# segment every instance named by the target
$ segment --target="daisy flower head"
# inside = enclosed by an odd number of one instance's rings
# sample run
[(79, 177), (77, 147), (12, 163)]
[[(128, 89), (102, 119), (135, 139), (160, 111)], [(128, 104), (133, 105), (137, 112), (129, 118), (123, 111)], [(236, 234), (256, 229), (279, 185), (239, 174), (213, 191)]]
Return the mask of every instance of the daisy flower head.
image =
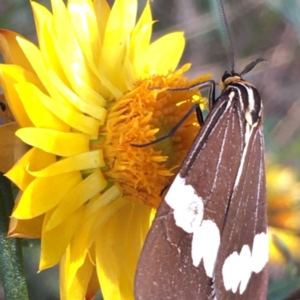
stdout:
[[(168, 88), (186, 87), (198, 82), (207, 80), (210, 76), (203, 76), (189, 82), (183, 74), (188, 70), (189, 64), (174, 72), (180, 59), (185, 43), (182, 32), (170, 33), (151, 43), (153, 22), (149, 2), (137, 19), (137, 0), (116, 0), (111, 8), (105, 0), (71, 0), (65, 5), (62, 0), (51, 0), (52, 12), (35, 2), (31, 2), (35, 20), (38, 39), (38, 46), (16, 33), (5, 30), (0, 30), (0, 47), (5, 63), (0, 66), (0, 79), (6, 102), (16, 121), (8, 123), (0, 129), (11, 147), (10, 155), (3, 151), (1, 170), (7, 171), (6, 176), (20, 189), (10, 223), (9, 236), (20, 237), (41, 238), (40, 270), (60, 264), (60, 289), (61, 299), (92, 299), (100, 286), (105, 299), (133, 299), (133, 280), (139, 254), (156, 209), (161, 199), (161, 191), (171, 182), (173, 174), (180, 165), (199, 128), (194, 115), (188, 118), (173, 137), (147, 147), (137, 148), (130, 144), (145, 144), (167, 134), (195, 102), (205, 104), (205, 99), (196, 91), (169, 92)], [(7, 172), (8, 167), (25, 145), (26, 152)], [(15, 134), (22, 143), (16, 142), (11, 133)]]

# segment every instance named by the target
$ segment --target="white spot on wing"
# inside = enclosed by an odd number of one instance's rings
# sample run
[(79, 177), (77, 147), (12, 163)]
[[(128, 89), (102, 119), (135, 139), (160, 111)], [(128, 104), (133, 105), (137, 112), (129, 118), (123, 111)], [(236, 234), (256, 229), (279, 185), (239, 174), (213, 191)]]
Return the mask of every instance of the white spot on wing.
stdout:
[(219, 230), (217, 226), (213, 221), (209, 220), (204, 220), (201, 225), (194, 233), (192, 243), (192, 253), (193, 265), (197, 267), (200, 263), (203, 257), (204, 268), (207, 276), (212, 277), (215, 264), (217, 256), (220, 243), (220, 234)]
[(227, 257), (223, 265), (222, 272), (224, 285), (226, 290), (231, 290), (235, 294), (240, 283), (239, 293), (242, 294), (246, 289), (251, 276), (251, 272), (259, 273), (263, 269), (266, 264), (268, 260), (268, 238), (266, 233), (262, 232), (261, 234), (256, 234), (254, 238), (253, 243), (252, 254), (248, 245), (243, 246), (240, 255), (235, 251)]
[(241, 295), (244, 292), (247, 286), (249, 280), (251, 276), (252, 270), (252, 264), (250, 247), (248, 245), (244, 245), (241, 251), (240, 256), (240, 274), (241, 282), (239, 291)]
[(262, 232), (262, 233), (255, 235), (253, 244), (252, 255), (252, 268), (253, 272), (258, 273), (260, 272), (268, 261), (268, 238), (266, 233)]
[(176, 225), (180, 227), (184, 230), (189, 233), (193, 233), (196, 229), (200, 227), (203, 217), (203, 199), (196, 194), (192, 186), (185, 184), (185, 179), (180, 177), (180, 175), (177, 175), (166, 196), (165, 199), (168, 205), (174, 209), (174, 217)]
[(227, 257), (227, 258), (224, 263), (222, 270), (223, 280), (226, 291), (231, 289), (233, 293), (235, 293), (237, 289), (240, 280), (239, 279), (239, 271), (238, 269), (240, 265), (240, 258), (237, 252), (236, 251)]
[(188, 233), (192, 233), (193, 235), (191, 249), (191, 254), (194, 267), (198, 267), (202, 259), (207, 276), (212, 277), (215, 264), (220, 243), (220, 232), (216, 224), (210, 220), (203, 220), (203, 199), (196, 194), (193, 187), (185, 184), (185, 179), (177, 175), (166, 196), (165, 199), (167, 203), (174, 211), (174, 217), (176, 225)]

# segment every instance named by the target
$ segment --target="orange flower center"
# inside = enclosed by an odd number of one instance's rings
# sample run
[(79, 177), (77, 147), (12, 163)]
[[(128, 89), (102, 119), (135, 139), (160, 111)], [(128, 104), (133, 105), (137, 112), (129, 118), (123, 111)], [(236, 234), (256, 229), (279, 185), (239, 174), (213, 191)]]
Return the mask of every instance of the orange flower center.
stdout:
[[(113, 102), (108, 110), (107, 123), (100, 132), (99, 143), (93, 143), (92, 148), (103, 148), (107, 168), (104, 172), (107, 178), (122, 185), (124, 198), (142, 202), (152, 207), (158, 207), (161, 200), (161, 193), (170, 183), (174, 174), (182, 162), (196, 135), (199, 130), (199, 125), (196, 120), (196, 114), (192, 114), (183, 124), (172, 137), (152, 145), (140, 148), (132, 146), (131, 144), (145, 144), (167, 134), (182, 118), (194, 103), (205, 103), (206, 99), (201, 97), (198, 90), (190, 91), (171, 91), (166, 88), (174, 88), (187, 87), (193, 84), (181, 75), (186, 70), (183, 68), (178, 71), (164, 76), (154, 76), (150, 78), (139, 80), (133, 90), (126, 93), (119, 99)], [(197, 79), (197, 82), (207, 80), (208, 76)]]

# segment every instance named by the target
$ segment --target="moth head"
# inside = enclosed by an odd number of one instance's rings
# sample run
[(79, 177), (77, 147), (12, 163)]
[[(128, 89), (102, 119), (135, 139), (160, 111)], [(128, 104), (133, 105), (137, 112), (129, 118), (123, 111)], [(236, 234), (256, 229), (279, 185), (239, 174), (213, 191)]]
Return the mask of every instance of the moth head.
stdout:
[(233, 69), (231, 72), (225, 71), (225, 73), (223, 74), (221, 82), (220, 81), (219, 85), (221, 89), (222, 90), (226, 89), (228, 85), (243, 81), (242, 76), (248, 73), (249, 72), (259, 63), (267, 60), (260, 58), (259, 58), (245, 66), (245, 67), (242, 72), (238, 73), (236, 73)]
[(243, 80), (239, 73), (225, 71), (225, 72), (222, 77), (221, 82), (220, 81), (219, 85), (221, 89), (222, 90), (226, 89), (228, 85), (233, 84), (239, 82)]

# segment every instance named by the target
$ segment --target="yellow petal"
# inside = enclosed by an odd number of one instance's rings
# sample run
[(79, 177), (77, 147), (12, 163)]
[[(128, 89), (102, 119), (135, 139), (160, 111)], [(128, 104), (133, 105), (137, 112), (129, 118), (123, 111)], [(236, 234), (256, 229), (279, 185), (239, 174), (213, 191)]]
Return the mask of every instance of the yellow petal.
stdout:
[(36, 148), (32, 148), (14, 165), (12, 169), (8, 171), (5, 175), (13, 182), (22, 190), (25, 190), (30, 183), (31, 183), (34, 178), (33, 176), (29, 174), (28, 169), (42, 169), (56, 162), (56, 156), (52, 154), (43, 151), (43, 150)]
[(38, 86), (40, 86), (38, 78), (32, 73), (27, 71), (20, 67), (15, 65), (0, 65), (0, 72), (1, 88), (3, 89), (5, 97), (13, 114), (17, 121), (20, 126), (32, 126), (32, 122), (25, 111), (24, 106), (15, 88), (15, 83), (26, 82), (31, 82)]
[[(147, 1), (144, 9), (135, 27), (132, 32), (132, 39), (135, 40), (137, 35), (138, 36), (141, 32), (142, 34), (140, 37), (139, 42), (136, 43), (141, 45), (140, 46), (142, 51), (141, 52), (149, 46), (151, 38), (153, 21), (152, 16), (151, 10), (150, 6), (149, 1)], [(138, 56), (138, 53), (134, 53), (137, 54)]]
[(59, 44), (63, 45), (63, 49), (65, 53), (69, 55), (70, 64), (67, 63), (66, 66), (72, 67), (74, 63), (80, 67), (80, 71), (84, 73), (85, 67), (84, 56), (77, 41), (69, 15), (65, 5), (63, 1), (59, 0), (51, 0), (51, 2), (53, 13), (53, 19), (56, 36), (57, 40)]
[[(64, 43), (59, 40), (61, 29), (58, 29), (58, 38), (56, 34), (56, 30), (53, 30), (53, 16), (44, 7), (32, 1), (32, 3), (35, 19), (37, 25), (40, 38), (40, 45), (42, 52), (43, 60), (40, 59), (40, 55), (36, 52), (35, 54), (38, 55), (39, 63), (33, 65), (37, 68), (40, 63), (43, 67), (36, 72), (41, 75), (44, 71), (48, 69), (48, 75), (50, 80), (45, 81), (49, 92), (53, 98), (62, 98), (67, 101), (69, 96), (64, 90), (68, 90), (68, 94), (73, 93), (72, 99), (75, 96), (80, 99), (79, 104), (83, 102), (78, 95), (88, 103), (94, 103), (101, 106), (104, 106), (106, 102), (103, 97), (82, 80), (85, 67), (83, 63), (78, 65), (78, 64), (70, 62), (69, 53), (62, 50), (66, 47), (67, 39)], [(31, 50), (27, 53), (29, 55), (36, 50), (29, 44), (25, 46)], [(98, 87), (97, 83), (93, 82), (94, 86)], [(75, 106), (80, 109), (77, 102)], [(73, 91), (70, 88), (70, 80)], [(74, 71), (73, 67), (78, 68)], [(68, 33), (71, 33), (71, 27)], [(76, 41), (73, 42), (77, 45)], [(62, 5), (65, 11), (65, 7)]]
[[(34, 70), (39, 78), (43, 78), (43, 84), (46, 88), (50, 95), (54, 98), (61, 96), (59, 92), (50, 77), (51, 73), (52, 74), (48, 68), (44, 58), (40, 50), (32, 43), (22, 38), (18, 38), (18, 41), (24, 52), (26, 56), (30, 61)], [(74, 67), (74, 62), (64, 61), (64, 70), (67, 74), (69, 80), (73, 80), (73, 88), (80, 96), (82, 95), (84, 99), (89, 99), (90, 96), (94, 97), (98, 94), (91, 89), (89, 85), (82, 81), (81, 77), (82, 69), (76, 71), (76, 63)], [(66, 56), (59, 59), (63, 60), (71, 60)], [(67, 67), (71, 65), (75, 68), (75, 70), (71, 68), (69, 71)], [(60, 55), (60, 51), (56, 47), (57, 54)], [(102, 99), (102, 97), (98, 95), (98, 98)], [(75, 74), (78, 78), (74, 79)]]
[(106, 106), (106, 102), (103, 97), (99, 94), (95, 97), (94, 93), (87, 93), (88, 97), (81, 98), (63, 83), (59, 77), (55, 73), (50, 70), (49, 72), (49, 76), (51, 80), (55, 85), (60, 92), (60, 95), (55, 96), (63, 103), (67, 104), (68, 101), (72, 106), (69, 110), (75, 111), (74, 109), (75, 107), (79, 110), (93, 117), (101, 122), (101, 125), (104, 121), (106, 116), (106, 110), (102, 107)]
[[(71, 110), (55, 98), (51, 98), (43, 93), (32, 84), (18, 84), (15, 89), (19, 90), (27, 96), (23, 101), (28, 114), (33, 121), (36, 127), (50, 128), (62, 131), (68, 131), (70, 126), (77, 130), (90, 135), (96, 137), (98, 133), (100, 122), (94, 119), (76, 111)], [(105, 109), (104, 112), (106, 114)]]
[(61, 132), (49, 129), (33, 128), (20, 128), (15, 134), (24, 142), (32, 146), (37, 147), (45, 151), (61, 156), (70, 156), (86, 152), (89, 150), (89, 138), (87, 135), (79, 133), (69, 133)]
[[(107, 25), (111, 10), (109, 5), (106, 0), (97, 0), (93, 1), (96, 17), (98, 24), (99, 31), (101, 43), (102, 46), (105, 37), (105, 33)], [(98, 75), (102, 84), (102, 86), (100, 86), (100, 93), (106, 97), (107, 98), (111, 97), (111, 94), (117, 99), (122, 96), (122, 91), (115, 87), (113, 82), (106, 78), (105, 72), (103, 72), (103, 65), (101, 57), (100, 56), (100, 60), (99, 60), (97, 65)], [(110, 91), (110, 93), (107, 92)]]
[[(69, 81), (64, 71), (64, 67), (63, 62), (61, 62), (57, 52), (55, 49), (56, 42), (55, 35), (53, 32), (53, 18), (51, 13), (43, 6), (35, 2), (31, 1), (32, 8), (33, 10), (34, 18), (36, 25), (37, 33), (39, 41), (39, 49), (40, 47), (42, 57), (49, 72), (55, 72), (63, 82), (67, 85)], [(51, 94), (53, 95), (53, 89)]]
[(138, 258), (153, 216), (150, 208), (144, 205), (135, 203), (129, 203), (117, 211), (104, 226), (98, 229), (98, 234), (96, 244), (97, 271), (100, 278), (102, 293), (105, 299), (134, 299), (133, 290), (133, 281)]
[[(182, 54), (185, 45), (185, 41), (183, 33), (175, 32), (164, 36), (154, 42), (149, 46), (145, 55), (144, 56), (144, 63), (147, 67), (145, 75), (153, 73), (160, 74), (165, 74), (169, 71), (173, 71), (177, 66)], [(172, 47), (169, 46), (172, 45)], [(155, 53), (155, 55), (152, 54)]]
[(117, 185), (113, 185), (102, 194), (95, 197), (90, 201), (86, 207), (83, 218), (86, 221), (91, 218), (92, 215), (95, 214), (99, 215), (99, 209), (109, 204), (120, 196), (122, 195), (122, 189)]
[[(48, 97), (42, 93), (36, 86), (30, 83), (21, 83), (15, 85), (16, 90), (18, 94), (21, 99), (26, 111), (28, 116), (36, 127), (53, 129), (61, 131), (69, 131), (69, 126), (59, 118), (56, 114), (52, 112), (43, 104), (42, 97)], [(56, 113), (60, 113), (59, 111)]]
[(62, 173), (66, 173), (79, 170), (84, 170), (97, 168), (106, 166), (103, 157), (103, 153), (101, 149), (92, 151), (77, 155), (63, 159), (57, 162), (50, 165), (46, 168), (41, 170), (35, 171), (31, 168), (28, 170), (30, 174), (36, 177), (46, 177), (56, 175)]
[[(9, 237), (30, 238), (40, 238), (41, 236), (42, 227), (44, 218), (44, 215), (39, 216), (28, 220), (22, 220), (11, 217), (10, 220), (8, 234)], [(23, 192), (19, 192), (19, 193), (16, 200), (15, 207), (17, 206), (19, 202)]]
[[(76, 275), (77, 273), (84, 264), (85, 260), (88, 255), (90, 248), (92, 245), (80, 243), (81, 242), (85, 242), (86, 240), (85, 236), (81, 234), (78, 236), (77, 232), (73, 239), (71, 242), (69, 252), (70, 258), (72, 258), (72, 262), (73, 263), (68, 266), (68, 276), (66, 289), (69, 291), (74, 281), (76, 281)], [(86, 229), (91, 230), (90, 226), (94, 226), (90, 220), (89, 224), (83, 223), (82, 224)], [(97, 216), (93, 216), (93, 221), (95, 221), (96, 217)], [(82, 232), (82, 226), (78, 229)], [(72, 249), (75, 245), (76, 249)], [(75, 244), (74, 240), (76, 240)], [(93, 241), (95, 238), (94, 236)]]
[(96, 66), (99, 61), (100, 57), (100, 53), (99, 49), (101, 46), (101, 42), (95, 13), (92, 1), (88, 0), (68, 0), (68, 10), (70, 18), (71, 19), (76, 36), (82, 50), (87, 60), (89, 65), (93, 65)]
[[(32, 218), (28, 220), (22, 220), (12, 217), (10, 218), (10, 222), (8, 232), (8, 237), (30, 238), (39, 238), (41, 237), (42, 227), (44, 218), (44, 214), (35, 218)], [(14, 210), (19, 203), (23, 193), (19, 192), (16, 199), (15, 200)]]
[(82, 179), (80, 172), (72, 172), (70, 173), (61, 174), (45, 178), (38, 178), (31, 182), (31, 183), (24, 192), (20, 200), (20, 201), (12, 215), (14, 217), (21, 219), (27, 219), (35, 217), (40, 215), (51, 209), (57, 205), (67, 193), (79, 184)]
[[(63, 222), (56, 227), (51, 230), (45, 231), (43, 230), (41, 241), (41, 255), (39, 267), (39, 271), (51, 267), (55, 265), (60, 261), (61, 257), (64, 253), (72, 237), (80, 224), (80, 219), (83, 213), (84, 207), (82, 206), (72, 214), (67, 217)], [(44, 224), (48, 224), (48, 220), (52, 215), (54, 210), (53, 210), (46, 213), (45, 217)], [(57, 246), (53, 247), (54, 243)]]
[(116, 0), (110, 13), (106, 28), (105, 36), (102, 49), (100, 63), (100, 70), (103, 70), (103, 74), (121, 91), (126, 91), (127, 87), (125, 83), (124, 70), (124, 63), (127, 52), (128, 43), (130, 38), (130, 34), (134, 27), (136, 19), (137, 7), (137, 0), (129, 0), (125, 1), (121, 0)]
[(133, 31), (131, 39), (132, 46), (130, 48), (129, 58), (132, 62), (134, 69), (136, 78), (139, 78), (143, 74), (144, 68), (144, 56), (150, 43), (152, 32), (152, 26), (153, 22), (149, 3), (147, 2), (144, 10), (136, 26)]
[[(105, 76), (100, 72), (98, 67), (100, 58), (102, 43), (104, 35), (104, 32), (99, 32), (106, 24), (110, 9), (106, 1), (94, 1), (95, 8), (91, 2), (92, 1), (80, 0), (73, 0), (68, 2), (68, 8), (78, 42), (86, 58), (86, 62), (95, 77), (100, 80), (100, 83), (95, 81), (93, 88), (97, 93), (93, 94), (91, 89), (87, 95), (87, 93), (89, 86), (80, 89), (85, 92), (85, 95), (81, 94), (82, 98), (87, 100), (87, 102), (98, 100), (96, 96), (102, 95), (108, 98), (111, 96), (108, 92), (109, 89), (116, 98), (121, 96), (121, 94)], [(99, 11), (101, 12), (101, 16), (97, 21), (96, 16)], [(98, 20), (99, 24), (97, 24)]]
[[(87, 299), (85, 300), (93, 299), (94, 294), (91, 294), (88, 298), (87, 291), (88, 287), (91, 277), (93, 277), (93, 281), (95, 280), (94, 269), (94, 265), (91, 261), (89, 255), (86, 256), (84, 262), (81, 267), (76, 272), (73, 276), (71, 276), (70, 267), (75, 262), (76, 264), (76, 258), (69, 255), (69, 251), (68, 250), (65, 256), (61, 261), (60, 266), (60, 300), (79, 299)], [(70, 277), (72, 277), (72, 281), (71, 282)]]
[(57, 207), (46, 225), (45, 230), (50, 230), (59, 224), (67, 217), (75, 211), (82, 205), (87, 201), (100, 192), (107, 186), (107, 182), (102, 173), (98, 168), (93, 173), (83, 180), (78, 184), (71, 190), (65, 196), (59, 203), (58, 207)]
[(47, 68), (43, 57), (40, 50), (38, 47), (26, 39), (18, 38), (18, 42), (22, 48), (26, 56), (31, 63), (34, 70), (38, 77), (43, 79), (43, 84), (46, 89), (52, 96), (56, 94), (57, 92), (55, 88), (49, 77), (49, 73)]
[(53, 18), (51, 12), (43, 6), (35, 2), (31, 1), (31, 4), (34, 16), (39, 42), (39, 47), (41, 51), (41, 56), (46, 68), (53, 71), (67, 84), (68, 80), (65, 73), (63, 69), (64, 69), (63, 62), (60, 61), (57, 53), (55, 50), (55, 44), (56, 44), (53, 31)]
[(44, 216), (42, 215), (35, 218), (33, 218), (26, 220), (17, 219), (13, 217), (10, 220), (8, 233), (8, 237), (27, 238), (32, 239), (41, 237), (42, 227)]
[[(87, 234), (93, 238), (88, 240), (89, 244), (82, 244), (87, 241), (87, 237), (82, 233), (84, 233), (81, 227), (80, 230), (81, 234), (75, 236), (71, 243), (70, 254), (73, 259), (73, 262), (70, 266), (70, 271), (68, 280), (70, 280), (69, 285), (75, 279), (73, 278), (84, 262), (86, 256), (92, 244), (97, 237), (99, 233), (99, 228), (103, 226), (105, 227), (107, 222), (119, 209), (128, 204), (128, 201), (124, 200), (124, 199), (120, 197), (108, 205), (98, 210), (99, 214), (95, 214), (91, 216), (91, 222), (90, 219), (86, 222), (84, 222), (84, 227), (88, 230)], [(115, 299), (113, 298), (106, 298), (109, 299)], [(68, 285), (68, 290), (70, 287)], [(93, 231), (94, 233), (92, 237)]]
[[(113, 206), (104, 207), (108, 205), (119, 197), (121, 196), (121, 191), (118, 187), (114, 185), (102, 194), (103, 195), (93, 197), (86, 206), (84, 214), (82, 218), (82, 224), (72, 242), (72, 256), (76, 257), (77, 264), (73, 266), (75, 269), (80, 267), (84, 260), (88, 250), (94, 242), (97, 234), (98, 227), (105, 223), (110, 215), (114, 213), (116, 208)], [(123, 205), (121, 201), (120, 203), (121, 207)], [(119, 207), (117, 205), (117, 210)]]
[[(96, 270), (94, 264), (95, 263), (91, 263), (93, 264), (93, 272), (91, 277), (88, 283), (88, 285), (85, 298), (87, 300), (93, 300), (100, 287), (99, 284), (99, 282)], [(81, 268), (79, 271), (80, 271), (83, 269)], [(71, 289), (72, 291), (72, 286)], [(94, 254), (93, 256), (95, 256)]]
[[(44, 55), (43, 47), (45, 45), (44, 41), (45, 37), (42, 35), (44, 34), (43, 29), (46, 23), (51, 23), (52, 19), (52, 15), (48, 9), (42, 5), (36, 2), (31, 1), (30, 3), (31, 5), (35, 23), (40, 48), (41, 48)], [(42, 43), (43, 46), (41, 46)]]
[(65, 122), (73, 128), (79, 131), (87, 134), (91, 136), (91, 138), (97, 138), (100, 124), (103, 124), (106, 114), (106, 110), (102, 109), (102, 114), (100, 114), (96, 117), (101, 118), (101, 123), (94, 118), (85, 115), (76, 111), (70, 111), (70, 109), (54, 99), (49, 97), (46, 95), (40, 93), (36, 94), (39, 96), (42, 103), (50, 110), (54, 113), (56, 112), (61, 120)]
[[(125, 271), (120, 264), (120, 260), (125, 257), (121, 253), (121, 256), (116, 256), (117, 252), (120, 254), (121, 249), (115, 249), (119, 246), (117, 239), (121, 237), (124, 232), (124, 224), (118, 229), (118, 221), (115, 213), (105, 224), (105, 225), (98, 229), (99, 236), (96, 237), (96, 261), (97, 271), (101, 285), (102, 292), (104, 299), (114, 299), (118, 300), (124, 299), (129, 300), (134, 299), (133, 294), (132, 286)], [(128, 293), (128, 290), (123, 290), (122, 284), (126, 284), (131, 292)], [(117, 203), (115, 200), (112, 204)], [(123, 244), (121, 248), (125, 247)]]
[(8, 30), (2, 29), (0, 31), (0, 49), (3, 56), (4, 61), (8, 64), (15, 64), (20, 66), (29, 71), (33, 72), (33, 70), (30, 63), (24, 54), (22, 50), (17, 42), (17, 37), (21, 35), (14, 32)]
[(0, 155), (0, 172), (4, 173), (8, 171), (13, 165), (15, 161), (21, 158), (23, 154), (27, 151), (27, 146), (22, 142), (15, 136), (15, 132), (19, 129), (18, 123), (11, 123), (0, 126), (0, 150), (1, 148)]
[[(62, 0), (52, 0), (53, 16), (56, 40), (57, 40), (56, 50), (60, 58), (60, 60), (64, 62), (64, 70), (73, 89), (82, 99), (89, 98), (87, 92), (97, 91), (99, 83), (97, 77), (88, 67), (83, 53), (78, 42), (67, 10)], [(98, 93), (94, 92), (95, 97)]]
[(119, 224), (126, 222), (126, 226), (124, 226), (124, 236), (122, 233), (118, 242), (120, 245), (123, 243), (125, 251), (128, 255), (127, 254), (128, 265), (123, 262), (123, 266), (126, 271), (127, 275), (132, 279), (132, 286), (133, 284), (134, 274), (135, 274), (137, 262), (146, 237), (154, 217), (156, 213), (156, 210), (141, 204), (132, 203), (122, 210), (117, 212), (117, 216)]
[[(69, 82), (71, 79), (72, 86), (76, 93), (84, 99), (92, 99), (96, 98), (96, 100), (91, 100), (95, 102), (99, 102), (103, 103), (103, 97), (91, 89), (90, 85), (82, 80), (82, 76), (84, 75), (87, 82), (91, 80), (92, 74), (83, 74), (84, 72), (85, 65), (79, 64), (79, 62), (73, 62), (68, 60), (71, 60), (70, 53), (74, 54), (75, 50), (74, 50), (69, 53), (63, 54), (60, 48), (57, 46), (55, 49), (55, 53), (59, 56), (64, 56), (59, 59), (63, 61), (64, 71), (67, 75)], [(53, 98), (60, 98), (62, 97), (60, 93), (52, 80), (51, 75), (53, 76), (53, 72), (51, 69), (49, 70), (46, 62), (39, 49), (32, 43), (24, 39), (18, 38), (18, 41), (23, 50), (26, 56), (31, 63), (34, 70), (37, 74), (39, 78), (43, 78), (43, 83), (47, 90)], [(35, 6), (34, 1), (31, 5)], [(54, 37), (53, 41), (57, 40)], [(61, 0), (55, 0), (59, 2)], [(75, 79), (74, 76), (78, 76)]]
[(93, 2), (96, 19), (100, 36), (101, 44), (102, 45), (104, 37), (106, 27), (107, 23), (110, 13), (111, 10), (109, 5), (107, 1), (105, 0), (94, 0)]

